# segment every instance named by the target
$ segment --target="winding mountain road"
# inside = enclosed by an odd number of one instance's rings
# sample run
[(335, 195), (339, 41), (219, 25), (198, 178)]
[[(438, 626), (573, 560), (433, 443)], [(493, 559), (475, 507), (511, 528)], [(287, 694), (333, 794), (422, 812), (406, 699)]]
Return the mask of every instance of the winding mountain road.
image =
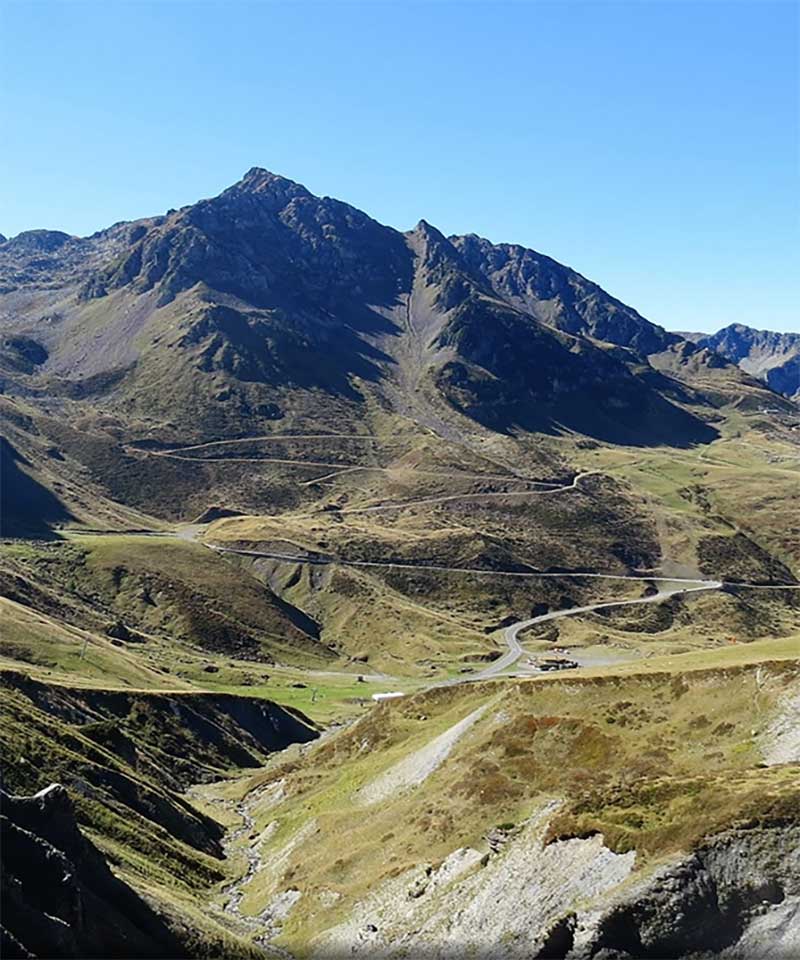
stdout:
[(691, 578), (669, 577), (652, 572), (635, 574), (616, 574), (597, 572), (563, 570), (559, 571), (537, 571), (525, 570), (515, 571), (455, 566), (404, 561), (375, 561), (348, 559), (323, 555), (291, 554), (269, 550), (255, 550), (204, 543), (206, 547), (218, 553), (269, 559), (286, 562), (323, 566), (332, 565), (358, 567), (418, 570), (497, 577), (532, 578), (536, 579), (551, 578), (580, 578), (644, 582), (661, 581), (694, 585), (715, 582)]
[(204, 544), (215, 552), (304, 564), (435, 571), (445, 573), (540, 579), (569, 578), (596, 579), (669, 584), (651, 595), (623, 600), (615, 600), (562, 609), (519, 621), (505, 628), (503, 636), (508, 648), (507, 652), (483, 670), (469, 676), (443, 681), (434, 686), (446, 686), (494, 678), (512, 666), (526, 653), (519, 640), (519, 634), (533, 625), (597, 610), (662, 602), (674, 596), (718, 590), (726, 587), (765, 590), (800, 590), (800, 584), (755, 584), (660, 576), (651, 572), (646, 574), (618, 574), (578, 571), (541, 572), (535, 571), (503, 571), (406, 562), (345, 560), (340, 558), (286, 554), (276, 551), (263, 551), (224, 547), (214, 544)]
[[(516, 622), (505, 628), (503, 634), (508, 650), (486, 668), (467, 677), (451, 679), (436, 685), (450, 685), (494, 678), (511, 667), (526, 653), (519, 640), (520, 633), (534, 625), (603, 609), (657, 603), (675, 596), (717, 590), (729, 585), (762, 590), (798, 589), (798, 585), (728, 584), (721, 580), (660, 577), (652, 571), (636, 574), (619, 574), (579, 571), (562, 571), (552, 572), (492, 570), (400, 561), (351, 560), (316, 554), (294, 554), (273, 550), (256, 550), (205, 543), (207, 547), (218, 553), (317, 566), (336, 565), (356, 567), (416, 570), (483, 576), (529, 578), (575, 578), (621, 580), (668, 584), (647, 596), (624, 600), (614, 600), (553, 611)], [(578, 489), (584, 478), (601, 474), (597, 471), (581, 471), (567, 484), (528, 479), (517, 475), (477, 474), (455, 471), (442, 472), (415, 470), (413, 472), (426, 475), (512, 482), (525, 482), (538, 488), (499, 492), (456, 493), (396, 502), (384, 502), (361, 507), (344, 507), (335, 511), (337, 515), (363, 515), (459, 501), (479, 501), (549, 495)], [(349, 434), (306, 434), (302, 435), (279, 435), (212, 441), (164, 450), (130, 449), (138, 454), (161, 456), (194, 462), (244, 462), (269, 463), (326, 468), (332, 472), (307, 483), (324, 481), (346, 472), (369, 471), (388, 473), (404, 469), (398, 468), (276, 458), (240, 457), (223, 458), (187, 456), (193, 452), (222, 446), (252, 442), (278, 442), (337, 439), (376, 443), (375, 437)]]
[(624, 600), (604, 601), (594, 604), (562, 609), (519, 621), (505, 628), (503, 636), (508, 648), (507, 652), (483, 670), (469, 676), (443, 681), (434, 686), (448, 686), (494, 678), (512, 666), (526, 653), (519, 640), (519, 633), (533, 625), (601, 609), (661, 602), (677, 595), (715, 590), (724, 587), (723, 581), (678, 578), (669, 580), (651, 575), (610, 574), (591, 572), (550, 572), (485, 570), (438, 565), (382, 561), (348, 561), (330, 558), (298, 556), (268, 551), (256, 551), (206, 544), (217, 552), (248, 556), (263, 557), (280, 561), (326, 565), (336, 564), (346, 566), (433, 570), (439, 572), (527, 578), (557, 578), (576, 577), (590, 579), (622, 580), (649, 583), (665, 582), (672, 585), (647, 596)]
[(644, 597), (625, 600), (608, 601), (554, 611), (514, 623), (504, 629), (504, 639), (508, 647), (508, 651), (486, 668), (466, 679), (473, 681), (489, 679), (499, 674), (517, 662), (525, 653), (519, 641), (519, 633), (534, 625), (583, 613), (591, 613), (595, 610), (660, 602), (677, 595), (720, 589), (724, 584), (720, 581), (710, 581), (694, 581), (698, 585), (663, 589), (659, 589), (657, 593)]
[(419, 476), (438, 477), (449, 479), (490, 480), (519, 483), (523, 482), (540, 486), (559, 488), (559, 483), (530, 478), (513, 471), (504, 474), (484, 473), (473, 473), (456, 469), (439, 471), (401, 465), (387, 466), (340, 463), (305, 459), (244, 456), (228, 456), (222, 457), (185, 455), (191, 452), (230, 444), (267, 441), (316, 440), (346, 439), (376, 442), (376, 438), (343, 434), (309, 434), (245, 438), (234, 440), (220, 440), (166, 449), (154, 449), (128, 445), (124, 446), (125, 452), (138, 456), (158, 457), (194, 463), (208, 463), (221, 465), (236, 463), (273, 464), (292, 466), (326, 468), (332, 472), (300, 484), (305, 485), (322, 482), (344, 473), (357, 472), (372, 472), (394, 474), (409, 472)]

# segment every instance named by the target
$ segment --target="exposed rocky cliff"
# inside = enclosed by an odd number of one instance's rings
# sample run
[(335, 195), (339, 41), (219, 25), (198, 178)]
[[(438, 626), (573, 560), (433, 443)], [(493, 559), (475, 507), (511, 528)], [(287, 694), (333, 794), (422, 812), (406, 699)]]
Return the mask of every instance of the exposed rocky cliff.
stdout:
[(3, 956), (8, 958), (49, 957), (99, 958), (104, 957), (184, 957), (190, 954), (167, 924), (139, 894), (112, 873), (103, 855), (79, 828), (68, 792), (59, 784), (52, 784), (29, 798), (0, 792), (1, 860)]
[(648, 321), (635, 310), (612, 297), (596, 284), (547, 256), (515, 244), (492, 244), (483, 238), (472, 234), (450, 238), (471, 268), (487, 279), (494, 291), (506, 300), (543, 321), (569, 333), (587, 335), (597, 340), (631, 348), (642, 357), (659, 352), (680, 341), (680, 337)]
[(709, 838), (694, 852), (635, 874), (636, 853), (617, 854), (605, 846), (601, 835), (545, 843), (544, 834), (550, 807), (545, 807), (525, 825), (510, 834), (496, 831), (487, 854), (471, 848), (457, 849), (439, 865), (428, 864), (397, 877), (364, 901), (347, 921), (326, 934), (313, 953), (320, 960), (347, 950), (356, 955), (387, 957), (418, 955), (446, 960), (461, 956), (539, 960), (701, 960), (792, 960), (800, 949), (800, 827), (792, 818), (763, 825), (746, 825)]

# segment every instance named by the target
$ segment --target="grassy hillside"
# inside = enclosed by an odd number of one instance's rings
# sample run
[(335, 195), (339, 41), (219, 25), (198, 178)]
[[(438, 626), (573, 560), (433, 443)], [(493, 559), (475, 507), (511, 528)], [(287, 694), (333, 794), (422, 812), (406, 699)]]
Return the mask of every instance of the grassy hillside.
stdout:
[[(600, 833), (613, 852), (636, 851), (636, 867), (644, 876), (653, 865), (732, 825), (798, 816), (800, 800), (793, 768), (762, 763), (770, 729), (787, 699), (798, 692), (798, 637), (782, 644), (768, 641), (740, 648), (649, 662), (646, 672), (628, 665), (590, 677), (553, 678), (436, 690), (376, 708), (350, 728), (317, 747), (300, 762), (295, 759), (273, 765), (266, 774), (207, 789), (208, 798), (247, 797), (256, 828), (240, 843), (257, 847), (264, 866), (243, 888), (242, 910), (254, 916), (275, 903), (286, 889), (299, 892), (278, 941), (302, 957), (317, 938), (347, 917), (354, 906), (424, 864), (439, 865), (460, 848), (476, 848), (483, 857), (492, 832), (511, 843), (545, 801), (559, 800), (558, 811), (550, 815), (546, 842)], [(471, 723), (416, 786), (411, 771), (426, 769), (428, 746), (467, 717)], [(409, 914), (385, 907), (398, 936), (414, 919), (409, 900)], [(346, 851), (336, 842), (343, 834), (349, 838)], [(371, 785), (387, 782), (383, 792)]]
[(42, 544), (31, 542), (0, 547), (0, 575), (4, 576), (8, 596), (86, 628), (105, 631), (120, 621), (131, 635), (130, 642), (142, 642), (152, 635), (169, 636), (202, 649), (265, 663), (280, 657), (303, 656), (308, 661), (325, 662), (331, 655), (319, 644), (317, 626), (274, 595), (267, 588), (201, 546), (169, 537), (115, 535), (111, 536), (84, 536)]
[[(609, 901), (643, 891), (660, 869), (678, 869), (673, 886), (688, 898), (713, 886), (686, 861), (725, 830), (749, 834), (720, 870), (730, 880), (763, 840), (764, 878), (736, 886), (728, 899), (741, 914), (768, 900), (788, 911), (795, 893), (774, 871), (789, 858), (765, 830), (796, 830), (800, 812), (796, 775), (800, 626), (800, 418), (795, 407), (719, 356), (662, 330), (579, 275), (536, 252), (468, 237), (448, 239), (424, 221), (403, 235), (345, 204), (257, 168), (218, 197), (82, 239), (37, 231), (0, 244), (2, 320), (0, 599), (0, 693), (5, 787), (29, 795), (57, 780), (67, 787), (80, 828), (119, 875), (158, 909), (189, 955), (247, 957), (277, 947), (296, 955), (377, 954), (381, 945), (411, 957), (439, 947), (451, 958), (481, 937), (526, 957), (575, 955)], [(637, 920), (604, 919), (624, 935), (591, 954), (646, 955)], [(554, 653), (571, 672), (532, 676)], [(683, 901), (660, 911), (671, 920), (692, 914)], [(714, 923), (727, 895), (713, 888)], [(473, 681), (504, 667), (502, 679)]]

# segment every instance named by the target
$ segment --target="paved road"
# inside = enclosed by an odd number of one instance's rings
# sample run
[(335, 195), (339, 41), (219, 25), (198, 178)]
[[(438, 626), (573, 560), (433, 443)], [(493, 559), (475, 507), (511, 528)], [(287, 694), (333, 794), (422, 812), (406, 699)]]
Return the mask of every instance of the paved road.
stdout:
[(329, 565), (433, 571), (438, 572), (499, 577), (532, 578), (581, 578), (645, 582), (658, 580), (691, 585), (695, 585), (713, 581), (703, 581), (693, 578), (674, 578), (652, 573), (630, 574), (616, 574), (567, 570), (552, 572), (524, 571), (512, 571), (396, 561), (380, 561), (350, 560), (329, 556), (288, 554), (277, 551), (244, 549), (204, 543), (204, 545), (218, 553), (272, 559), (280, 561), (324, 566)]
[(482, 680), (494, 677), (514, 664), (525, 652), (519, 641), (519, 634), (524, 630), (536, 624), (583, 613), (589, 613), (599, 609), (660, 602), (676, 595), (720, 589), (723, 585), (722, 581), (692, 581), (696, 585), (663, 589), (659, 589), (657, 593), (644, 597), (626, 600), (604, 602), (554, 611), (512, 624), (504, 630), (504, 637), (509, 650), (485, 669), (465, 679), (474, 680)]
[[(488, 679), (497, 676), (515, 664), (526, 653), (519, 641), (519, 633), (533, 625), (600, 609), (660, 602), (676, 595), (715, 590), (727, 585), (753, 589), (798, 589), (797, 585), (728, 584), (724, 581), (657, 577), (652, 574), (612, 574), (589, 572), (568, 572), (500, 571), (405, 562), (345, 560), (333, 557), (294, 555), (273, 551), (251, 550), (205, 544), (217, 552), (289, 562), (322, 565), (336, 564), (346, 566), (419, 570), (489, 576), (540, 578), (558, 578), (571, 577), (648, 582), (667, 582), (674, 585), (648, 596), (633, 599), (609, 601), (555, 611), (514, 623), (505, 629), (504, 636), (508, 651), (484, 669), (468, 677), (445, 681), (445, 685)], [(408, 501), (342, 509), (340, 514), (366, 514), (462, 500), (473, 500), (544, 495), (577, 489), (581, 481), (598, 471), (584, 471), (577, 474), (569, 484), (548, 484), (542, 481), (527, 481), (543, 489), (507, 492), (453, 494)], [(336, 435), (298, 435), (294, 436), (273, 436), (204, 443), (166, 451), (135, 451), (194, 461), (202, 458), (184, 457), (181, 453), (219, 445), (257, 440), (274, 441), (280, 440), (329, 439)], [(318, 479), (325, 480), (339, 473), (360, 470), (391, 472), (389, 467), (367, 467), (312, 461), (252, 458), (231, 458), (224, 461), (208, 458), (216, 462), (268, 462), (330, 468), (335, 472)], [(444, 476), (470, 476), (474, 479), (520, 480), (520, 477), (460, 474), (455, 471)], [(370, 441), (370, 436), (338, 435), (343, 439)]]
[(665, 582), (676, 585), (660, 589), (653, 595), (625, 600), (605, 601), (593, 604), (554, 611), (514, 623), (504, 630), (504, 637), (509, 651), (484, 669), (474, 674), (445, 681), (434, 686), (448, 686), (488, 679), (497, 676), (517, 662), (526, 653), (518, 639), (520, 633), (528, 627), (557, 619), (606, 608), (655, 603), (677, 595), (721, 589), (724, 585), (723, 581), (680, 578), (659, 578), (652, 575), (610, 574), (591, 572), (570, 572), (496, 571), (433, 565), (424, 565), (375, 561), (344, 561), (331, 558), (311, 558), (264, 551), (253, 551), (207, 545), (218, 552), (269, 558), (288, 562), (309, 563), (317, 565), (336, 564), (350, 566), (379, 567), (432, 570), (440, 572), (536, 578), (563, 578), (570, 577), (648, 582)]
[(608, 601), (554, 611), (514, 623), (503, 630), (508, 651), (484, 669), (474, 674), (445, 681), (434, 686), (445, 686), (488, 679), (497, 676), (517, 662), (525, 653), (518, 635), (530, 626), (562, 618), (607, 608), (657, 603), (675, 596), (716, 590), (726, 587), (766, 590), (799, 590), (800, 584), (770, 585), (659, 576), (652, 574), (617, 574), (577, 571), (543, 572), (525, 571), (502, 571), (428, 564), (417, 564), (400, 562), (343, 560), (335, 558), (292, 555), (269, 551), (258, 551), (223, 547), (205, 544), (217, 552), (273, 559), (286, 562), (380, 568), (394, 568), (490, 576), (529, 578), (573, 578), (600, 579), (656, 583), (661, 582), (676, 585), (658, 589), (655, 594), (632, 599)]

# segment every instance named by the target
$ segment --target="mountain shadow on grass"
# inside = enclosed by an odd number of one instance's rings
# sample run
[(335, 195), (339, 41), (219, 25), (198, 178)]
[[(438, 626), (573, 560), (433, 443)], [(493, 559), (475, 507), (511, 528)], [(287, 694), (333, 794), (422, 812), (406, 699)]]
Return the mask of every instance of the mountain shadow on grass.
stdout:
[(27, 469), (32, 465), (6, 438), (0, 436), (0, 536), (52, 537), (52, 525), (73, 519), (72, 515), (55, 494), (31, 476)]
[(374, 382), (383, 376), (380, 364), (391, 363), (391, 358), (359, 336), (359, 328), (371, 333), (392, 332), (396, 329), (373, 311), (344, 303), (335, 315), (311, 309), (302, 312), (242, 310), (220, 305), (209, 305), (186, 329), (178, 345), (194, 354), (197, 368), (206, 373), (224, 373), (241, 382), (262, 383), (271, 387), (290, 386), (308, 389), (317, 388), (355, 400), (361, 397), (351, 384), (352, 377)]
[(630, 353), (616, 349), (603, 350), (590, 342), (561, 334), (518, 312), (480, 296), (470, 296), (454, 310), (438, 338), (438, 345), (455, 349), (460, 356), (444, 364), (435, 374), (438, 388), (455, 408), (492, 430), (506, 433), (516, 427), (531, 432), (555, 433), (573, 431), (608, 442), (639, 446), (667, 445), (681, 447), (710, 442), (718, 436), (715, 429), (670, 400), (632, 371)]
[(514, 429), (550, 434), (572, 431), (606, 442), (635, 446), (667, 445), (679, 448), (712, 442), (719, 433), (711, 426), (652, 391), (645, 390), (632, 379), (614, 384), (582, 384), (573, 391), (565, 391), (557, 401), (532, 383), (525, 386), (509, 384), (476, 367), (452, 361), (438, 371), (437, 385), (447, 400), (462, 413), (496, 432), (507, 433)]

